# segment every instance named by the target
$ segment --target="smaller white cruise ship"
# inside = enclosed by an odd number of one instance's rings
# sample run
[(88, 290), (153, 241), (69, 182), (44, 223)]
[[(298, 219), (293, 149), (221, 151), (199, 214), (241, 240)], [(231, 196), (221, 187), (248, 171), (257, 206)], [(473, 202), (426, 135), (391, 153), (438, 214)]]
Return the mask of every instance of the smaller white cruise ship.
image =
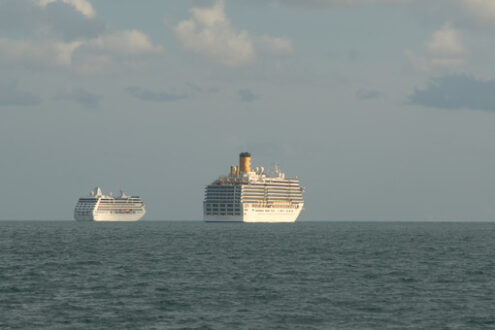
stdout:
[(75, 207), (74, 214), (75, 221), (138, 221), (146, 214), (145, 206), (142, 200), (139, 196), (128, 196), (122, 190), (119, 197), (115, 198), (111, 195), (104, 195), (99, 187), (97, 187), (92, 191), (88, 197), (83, 197), (79, 199)]

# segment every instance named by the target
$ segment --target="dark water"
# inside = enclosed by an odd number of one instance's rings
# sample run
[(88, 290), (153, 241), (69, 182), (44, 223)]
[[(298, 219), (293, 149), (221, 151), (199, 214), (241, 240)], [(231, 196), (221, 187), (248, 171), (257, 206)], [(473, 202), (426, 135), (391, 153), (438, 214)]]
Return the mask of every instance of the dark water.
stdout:
[(13, 329), (304, 329), (474, 329), (495, 328), (495, 224), (413, 223), (303, 223), (275, 225), (144, 222), (128, 224), (108, 224), (65, 222), (0, 222), (0, 329)]

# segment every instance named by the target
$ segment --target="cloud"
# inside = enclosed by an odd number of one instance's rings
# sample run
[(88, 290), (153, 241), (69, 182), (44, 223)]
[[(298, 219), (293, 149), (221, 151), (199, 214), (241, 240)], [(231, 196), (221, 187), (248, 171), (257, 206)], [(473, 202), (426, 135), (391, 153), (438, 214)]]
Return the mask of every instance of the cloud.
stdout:
[(195, 8), (191, 9), (192, 19), (180, 22), (175, 28), (175, 34), (185, 48), (195, 52), (204, 54), (216, 61), (229, 66), (237, 66), (254, 61), (255, 53), (253, 43), (247, 31), (236, 31), (232, 26), (225, 14), (224, 1), (219, 1), (211, 8)]
[(122, 31), (111, 34), (107, 34), (94, 39), (83, 41), (66, 42), (53, 40), (20, 40), (0, 38), (0, 58), (15, 63), (20, 63), (28, 67), (57, 67), (67, 69), (77, 73), (86, 74), (102, 73), (112, 66), (121, 66), (126, 63), (130, 64), (133, 60), (129, 61), (121, 60), (129, 57), (133, 59), (135, 56), (161, 52), (163, 49), (161, 46), (153, 45), (147, 36), (142, 32), (135, 30), (129, 31)]
[(367, 100), (379, 98), (382, 94), (378, 91), (377, 90), (365, 89), (361, 89), (356, 92), (357, 97), (362, 100)]
[(258, 98), (250, 89), (242, 89), (238, 91), (238, 94), (242, 102), (244, 102), (248, 103), (252, 102)]
[(236, 29), (226, 15), (225, 10), (225, 4), (223, 0), (219, 0), (212, 7), (206, 8), (191, 8), (191, 18), (180, 22), (175, 26), (174, 31), (176, 36), (182, 44), (184, 48), (199, 54), (202, 54), (214, 61), (232, 67), (237, 67), (251, 63), (255, 60), (257, 50), (260, 50), (272, 53), (288, 53), (292, 52), (292, 45), (290, 40), (282, 38), (275, 38), (268, 36), (252, 37), (247, 31)]
[(147, 35), (137, 30), (128, 30), (126, 31), (119, 31), (102, 35), (97, 38), (88, 40), (80, 44), (71, 55), (71, 70), (77, 73), (86, 75), (99, 74), (113, 70), (115, 71), (124, 68), (135, 70), (140, 68), (143, 63), (139, 61), (139, 57), (151, 54), (158, 54), (163, 51), (163, 47), (153, 44), (150, 40)]
[(0, 83), (0, 106), (30, 106), (37, 105), (41, 103), (41, 99), (40, 97), (29, 92), (20, 90), (18, 87), (17, 81), (11, 81), (7, 83)]
[(55, 66), (69, 68), (71, 65), (73, 52), (83, 43), (80, 42), (74, 42), (68, 43), (52, 41), (47, 41), (43, 42), (39, 41), (12, 40), (4, 38), (0, 38), (0, 57), (11, 61), (23, 63), (29, 66)]
[(47, 34), (58, 38), (59, 36), (65, 41), (81, 40), (85, 39), (94, 38), (103, 33), (107, 30), (107, 24), (100, 19), (94, 18), (89, 18), (65, 3), (61, 2), (56, 2), (41, 10), (42, 12), (40, 26), (34, 32), (39, 35), (44, 28)]
[(455, 66), (458, 62), (463, 60), (463, 58), (465, 51), (460, 39), (456, 30), (447, 25), (439, 30), (434, 32), (432, 38), (426, 45), (427, 50), (430, 55), (441, 64), (445, 64), (450, 65), (453, 60)]
[(156, 92), (145, 88), (141, 88), (133, 86), (126, 88), (126, 93), (132, 96), (141, 100), (147, 101), (158, 102), (171, 102), (180, 100), (188, 98), (190, 95), (186, 93), (177, 93), (162, 91)]
[(45, 7), (50, 4), (54, 3), (59, 2), (71, 5), (72, 6), (78, 11), (85, 16), (89, 18), (93, 18), (96, 14), (95, 10), (93, 9), (92, 5), (89, 1), (85, 0), (38, 0), (37, 2), (40, 6)]
[(68, 92), (62, 92), (58, 94), (55, 98), (57, 100), (64, 100), (73, 101), (87, 108), (97, 108), (101, 99), (101, 96), (90, 92), (82, 88), (78, 88)]
[(21, 37), (24, 39), (31, 38), (47, 38), (62, 39), (66, 42), (88, 38), (93, 38), (104, 32), (107, 28), (105, 23), (99, 19), (95, 18), (91, 19), (79, 12), (72, 6), (61, 1), (42, 6), (32, 0), (4, 0), (0, 2), (0, 30), (11, 35)]
[(449, 75), (438, 78), (432, 79), (426, 89), (416, 89), (410, 97), (411, 103), (428, 107), (451, 109), (467, 109), (491, 111), (495, 111), (495, 79), (484, 80), (465, 74), (459, 74), (455, 75)]
[(460, 7), (461, 12), (469, 16), (472, 20), (480, 25), (485, 26), (495, 26), (495, 1), (491, 0), (460, 0), (461, 9)]
[(152, 44), (147, 35), (137, 30), (128, 30), (126, 31), (121, 31), (109, 34), (103, 35), (95, 39), (89, 40), (86, 44), (86, 46), (115, 53), (121, 55), (137, 55), (149, 53), (161, 52), (164, 48)]
[(0, 2), (0, 29), (6, 32), (4, 37), (0, 37), (0, 63), (13, 64), (19, 64), (28, 68), (60, 68), (81, 74), (100, 74), (104, 72), (126, 68), (140, 68), (139, 56), (159, 53), (164, 50), (161, 46), (153, 44), (147, 35), (135, 29), (111, 31), (107, 30), (106, 25), (95, 17), (94, 9), (88, 1), (66, 0), (49, 1), (27, 0), (5, 0)]
[(446, 25), (434, 32), (430, 41), (426, 42), (424, 55), (417, 55), (413, 52), (409, 50), (404, 51), (407, 57), (408, 57), (416, 68), (422, 71), (430, 71), (435, 68), (455, 68), (464, 64), (466, 55), (466, 51), (456, 30), (448, 25)]

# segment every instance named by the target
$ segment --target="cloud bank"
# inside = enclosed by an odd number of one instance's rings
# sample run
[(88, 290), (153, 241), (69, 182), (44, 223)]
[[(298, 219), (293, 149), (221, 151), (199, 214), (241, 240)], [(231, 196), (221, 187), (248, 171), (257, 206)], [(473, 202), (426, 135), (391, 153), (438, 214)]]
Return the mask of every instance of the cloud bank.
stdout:
[[(137, 56), (160, 53), (163, 49), (160, 45), (154, 45), (147, 35), (136, 29), (110, 31), (103, 22), (97, 20), (95, 11), (88, 0), (5, 0), (0, 3), (0, 29), (5, 32), (5, 36), (0, 38), (0, 62), (19, 64), (30, 68), (55, 67), (81, 74), (99, 74), (115, 67), (132, 67), (137, 60)], [(18, 31), (22, 31), (21, 35), (17, 37)]]
[(190, 96), (186, 93), (177, 93), (162, 91), (153, 91), (149, 89), (134, 86), (130, 86), (125, 90), (127, 94), (131, 96), (144, 101), (161, 102), (171, 102), (180, 100), (188, 98)]
[(441, 108), (446, 109), (466, 109), (490, 111), (495, 111), (495, 79), (483, 80), (470, 75), (460, 74), (455, 75), (449, 75), (431, 80), (426, 89), (416, 89), (410, 97), (411, 103), (427, 107)]

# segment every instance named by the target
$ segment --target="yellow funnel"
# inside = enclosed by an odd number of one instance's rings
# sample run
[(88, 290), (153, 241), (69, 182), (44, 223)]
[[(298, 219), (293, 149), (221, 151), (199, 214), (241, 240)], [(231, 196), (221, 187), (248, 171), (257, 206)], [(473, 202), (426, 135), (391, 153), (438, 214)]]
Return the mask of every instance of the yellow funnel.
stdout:
[(242, 152), (241, 154), (240, 152), (240, 162), (239, 160), (240, 168), (240, 172), (249, 172), (251, 171), (250, 164), (251, 160), (251, 156), (250, 153), (246, 152)]

